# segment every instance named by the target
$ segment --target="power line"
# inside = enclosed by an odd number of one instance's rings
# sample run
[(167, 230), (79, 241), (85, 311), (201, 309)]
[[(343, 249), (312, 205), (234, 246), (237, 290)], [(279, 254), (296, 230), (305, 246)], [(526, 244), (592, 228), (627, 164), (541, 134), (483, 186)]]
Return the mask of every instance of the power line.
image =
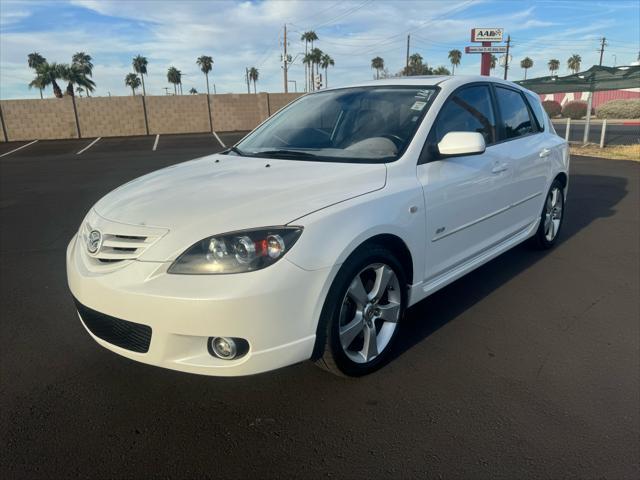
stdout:
[(399, 37), (404, 40), (404, 35), (410, 34), (417, 30), (421, 29), (437, 20), (449, 15), (455, 10), (464, 9), (473, 2), (473, 0), (469, 0), (462, 5), (456, 5), (452, 8), (442, 13), (422, 22), (419, 26), (413, 27), (397, 34), (395, 34), (381, 41), (376, 43), (361, 51), (352, 52), (352, 54), (368, 54), (382, 46), (395, 43), (398, 41), (396, 40), (390, 40)]
[(373, 0), (366, 0), (355, 7), (350, 9), (323, 23), (314, 27), (310, 30), (318, 30), (333, 23), (337, 20), (344, 18), (354, 13), (362, 8)]

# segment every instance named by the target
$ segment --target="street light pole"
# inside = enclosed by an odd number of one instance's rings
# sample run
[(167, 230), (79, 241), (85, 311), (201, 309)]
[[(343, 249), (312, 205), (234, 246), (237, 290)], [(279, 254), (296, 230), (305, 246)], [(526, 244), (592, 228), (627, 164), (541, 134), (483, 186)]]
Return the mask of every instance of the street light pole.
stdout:
[(288, 68), (287, 45), (287, 28), (285, 23), (284, 28), (284, 39), (283, 43), (284, 51), (283, 59), (284, 81), (284, 92), (288, 94)]

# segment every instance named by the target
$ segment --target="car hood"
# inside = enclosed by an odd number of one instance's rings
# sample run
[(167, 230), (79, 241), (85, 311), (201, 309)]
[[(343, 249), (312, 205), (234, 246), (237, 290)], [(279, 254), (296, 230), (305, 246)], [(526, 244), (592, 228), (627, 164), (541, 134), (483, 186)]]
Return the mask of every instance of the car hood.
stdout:
[(127, 183), (103, 197), (93, 208), (101, 217), (114, 222), (167, 229), (168, 233), (160, 241), (141, 256), (139, 260), (156, 261), (172, 260), (189, 246), (207, 236), (249, 228), (286, 224), (317, 210), (384, 187), (386, 180), (386, 168), (384, 164), (339, 163), (252, 158), (227, 155), (212, 155), (203, 158), (175, 165), (149, 174)]

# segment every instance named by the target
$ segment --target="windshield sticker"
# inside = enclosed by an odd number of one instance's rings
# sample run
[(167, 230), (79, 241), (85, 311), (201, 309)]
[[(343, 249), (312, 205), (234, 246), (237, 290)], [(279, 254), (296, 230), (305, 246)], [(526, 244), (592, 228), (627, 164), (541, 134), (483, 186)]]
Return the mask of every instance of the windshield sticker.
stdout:
[(410, 109), (420, 111), (426, 106), (427, 102), (421, 101), (416, 101)]
[(418, 90), (416, 93), (415, 98), (423, 98), (428, 100), (432, 95), (433, 94), (433, 90), (425, 89), (421, 90)]

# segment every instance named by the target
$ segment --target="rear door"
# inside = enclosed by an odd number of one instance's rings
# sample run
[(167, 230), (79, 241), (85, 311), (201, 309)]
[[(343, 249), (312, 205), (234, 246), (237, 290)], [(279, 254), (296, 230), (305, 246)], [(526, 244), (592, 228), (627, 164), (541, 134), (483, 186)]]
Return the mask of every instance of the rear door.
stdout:
[(498, 127), (499, 141), (495, 147), (496, 153), (504, 159), (510, 169), (509, 182), (506, 192), (510, 210), (505, 214), (505, 220), (511, 227), (511, 233), (517, 233), (537, 219), (540, 215), (547, 182), (551, 169), (550, 156), (554, 153), (546, 145), (547, 135), (544, 130), (544, 122), (537, 119), (525, 94), (520, 90), (504, 85), (494, 84), (494, 89), (499, 120)]
[(425, 278), (428, 282), (463, 264), (502, 240), (510, 226), (505, 221), (504, 214), (509, 204), (507, 193), (510, 172), (506, 160), (497, 150), (496, 114), (490, 85), (486, 83), (477, 83), (464, 86), (452, 93), (442, 107), (428, 136), (424, 151), (432, 151), (445, 134), (454, 131), (478, 132), (483, 134), (487, 147), (484, 154), (441, 158), (435, 153), (423, 155), (417, 167), (418, 178), (422, 185), (426, 208), (426, 255)]

